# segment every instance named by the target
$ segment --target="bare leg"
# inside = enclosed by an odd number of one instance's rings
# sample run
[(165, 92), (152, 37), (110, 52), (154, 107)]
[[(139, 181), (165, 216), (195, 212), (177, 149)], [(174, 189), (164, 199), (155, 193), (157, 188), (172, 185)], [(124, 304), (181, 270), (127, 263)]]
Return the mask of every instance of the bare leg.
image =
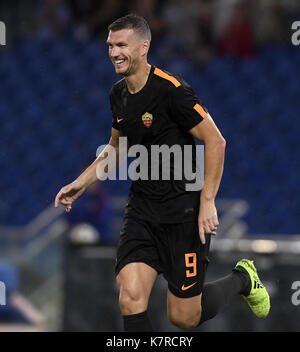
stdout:
[(137, 262), (128, 264), (121, 270), (117, 277), (117, 281), (120, 291), (119, 302), (124, 321), (124, 331), (151, 331), (152, 329), (151, 324), (147, 316), (147, 310), (149, 298), (152, 288), (157, 276), (156, 270), (144, 263)]
[(193, 297), (187, 298), (183, 298), (177, 297), (168, 290), (168, 317), (171, 322), (176, 326), (185, 329), (190, 328), (198, 326), (201, 318), (201, 313), (202, 311), (201, 306), (201, 302), (202, 294)]

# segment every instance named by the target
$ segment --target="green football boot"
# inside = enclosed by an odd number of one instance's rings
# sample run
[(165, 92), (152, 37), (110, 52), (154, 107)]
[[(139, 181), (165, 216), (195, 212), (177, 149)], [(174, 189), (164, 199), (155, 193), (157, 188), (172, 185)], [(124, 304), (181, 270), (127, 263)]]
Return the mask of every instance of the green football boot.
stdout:
[(247, 259), (242, 259), (235, 265), (235, 270), (242, 268), (244, 268), (240, 270), (245, 272), (245, 271), (249, 274), (251, 281), (251, 287), (249, 295), (242, 295), (255, 315), (259, 318), (265, 318), (268, 316), (270, 308), (270, 298), (268, 293), (266, 289), (263, 285), (258, 276), (256, 268), (253, 262)]

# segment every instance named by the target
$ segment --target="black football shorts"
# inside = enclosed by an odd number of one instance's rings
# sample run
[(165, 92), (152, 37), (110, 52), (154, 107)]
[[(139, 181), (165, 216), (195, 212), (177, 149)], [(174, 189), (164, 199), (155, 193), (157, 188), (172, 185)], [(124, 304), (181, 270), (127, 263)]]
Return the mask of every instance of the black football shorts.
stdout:
[(125, 215), (122, 228), (120, 234), (120, 239), (117, 252), (116, 265), (115, 270), (117, 275), (124, 266), (133, 262), (142, 262), (150, 266), (156, 270), (158, 274), (162, 273), (167, 281), (169, 289), (175, 296), (185, 298), (199, 295), (202, 291), (203, 284), (206, 271), (209, 261), (208, 256), (210, 241), (210, 235), (206, 235), (206, 243), (204, 246), (200, 241), (197, 221), (174, 224), (160, 224), (147, 221)]

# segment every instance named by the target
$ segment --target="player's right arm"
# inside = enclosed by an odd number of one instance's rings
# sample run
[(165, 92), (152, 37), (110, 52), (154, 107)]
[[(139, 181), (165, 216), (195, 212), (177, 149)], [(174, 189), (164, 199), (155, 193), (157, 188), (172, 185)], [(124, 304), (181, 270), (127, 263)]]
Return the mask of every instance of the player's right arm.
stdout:
[(111, 137), (108, 144), (94, 162), (76, 179), (71, 183), (61, 188), (61, 189), (56, 196), (55, 201), (55, 205), (56, 209), (61, 203), (64, 207), (67, 212), (71, 210), (73, 202), (82, 195), (85, 190), (91, 185), (98, 181), (101, 177), (101, 175), (97, 174), (97, 167), (102, 161), (108, 157), (108, 149), (112, 147), (115, 149), (116, 155), (116, 160), (118, 163), (119, 157), (119, 143), (120, 131), (112, 127), (112, 132)]

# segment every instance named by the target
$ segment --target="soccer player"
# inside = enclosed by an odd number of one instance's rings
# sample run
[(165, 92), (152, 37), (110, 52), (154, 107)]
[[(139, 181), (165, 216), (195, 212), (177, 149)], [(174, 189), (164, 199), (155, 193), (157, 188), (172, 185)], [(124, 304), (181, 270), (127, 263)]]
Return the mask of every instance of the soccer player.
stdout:
[(171, 323), (183, 329), (195, 327), (207, 320), (213, 318), (235, 295), (241, 294), (245, 299), (254, 313), (260, 318), (267, 317), (270, 307), (269, 295), (258, 277), (256, 269), (252, 261), (245, 259), (238, 262), (229, 275), (214, 282), (204, 283), (205, 272), (209, 261), (208, 256), (211, 235), (216, 235), (218, 220), (215, 202), (223, 171), (225, 141), (210, 115), (189, 85), (182, 79), (149, 64), (147, 59), (151, 38), (151, 33), (145, 18), (131, 14), (118, 19), (109, 26), (107, 42), (109, 50), (109, 55), (116, 72), (124, 77), (111, 88), (110, 101), (113, 120), (110, 141), (98, 158), (73, 182), (60, 190), (55, 199), (55, 206), (62, 204), (69, 213), (73, 202), (92, 184), (99, 180), (96, 167), (109, 156), (109, 148), (114, 148), (118, 160), (119, 150), (119, 136), (126, 136), (130, 146), (139, 144), (145, 146), (149, 152), (152, 145), (182, 146), (191, 145), (195, 149), (195, 138), (204, 143), (204, 183), (201, 191), (186, 191), (188, 181), (183, 177), (179, 179), (140, 180), (133, 181), (127, 203), (117, 252), (116, 269), (117, 282), (120, 290), (119, 301), (124, 321), (124, 331), (153, 331), (147, 312), (148, 302), (151, 291), (158, 274), (162, 273), (168, 283), (168, 316)]

